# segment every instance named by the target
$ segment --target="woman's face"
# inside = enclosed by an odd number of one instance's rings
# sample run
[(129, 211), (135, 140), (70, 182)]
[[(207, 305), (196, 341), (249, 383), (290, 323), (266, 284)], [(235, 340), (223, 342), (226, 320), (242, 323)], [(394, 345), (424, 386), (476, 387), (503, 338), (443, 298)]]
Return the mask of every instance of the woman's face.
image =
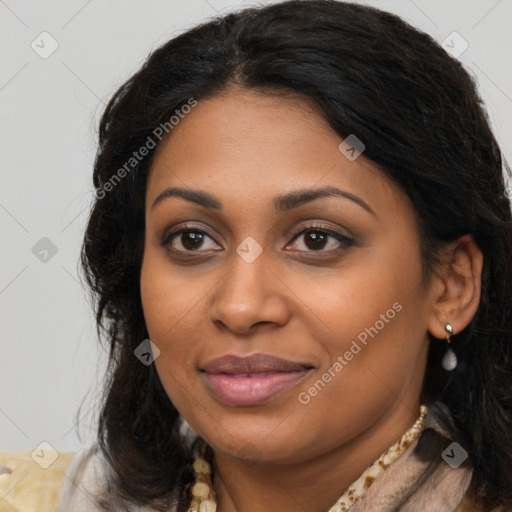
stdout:
[[(381, 440), (398, 420), (400, 434), (417, 416), (428, 345), (427, 321), (432, 299), (423, 282), (415, 214), (409, 199), (363, 157), (338, 149), (342, 140), (307, 103), (290, 97), (262, 95), (238, 88), (198, 103), (159, 145), (149, 175), (146, 197), (146, 236), (141, 278), (142, 304), (150, 338), (161, 352), (154, 364), (169, 398), (189, 424), (218, 452), (227, 456), (294, 463), (333, 450), (371, 432)], [(176, 191), (157, 200), (168, 188)]]

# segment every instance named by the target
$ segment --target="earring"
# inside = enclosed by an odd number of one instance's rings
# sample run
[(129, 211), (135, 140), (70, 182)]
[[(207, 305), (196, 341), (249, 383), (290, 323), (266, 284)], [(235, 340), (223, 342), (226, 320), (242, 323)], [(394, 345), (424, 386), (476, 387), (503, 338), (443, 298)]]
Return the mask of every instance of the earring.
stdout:
[[(457, 358), (455, 354), (452, 349), (448, 346), (448, 347), (444, 355), (441, 363), (443, 368), (447, 371), (451, 371), (455, 369), (458, 363)], [(449, 346), (451, 335), (453, 335), (453, 329), (450, 324), (446, 324), (445, 329), (447, 333), (446, 342)]]

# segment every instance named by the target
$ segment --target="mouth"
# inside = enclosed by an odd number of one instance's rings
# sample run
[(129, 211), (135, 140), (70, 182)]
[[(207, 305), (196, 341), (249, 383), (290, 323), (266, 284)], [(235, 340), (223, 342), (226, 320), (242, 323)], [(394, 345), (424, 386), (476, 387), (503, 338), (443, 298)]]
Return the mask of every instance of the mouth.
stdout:
[(247, 357), (241, 357), (230, 355), (215, 359), (200, 368), (202, 377), (207, 387), (216, 399), (227, 405), (243, 406), (256, 405), (268, 401), (273, 397), (293, 387), (315, 368), (309, 363), (298, 363), (266, 354), (255, 354)]

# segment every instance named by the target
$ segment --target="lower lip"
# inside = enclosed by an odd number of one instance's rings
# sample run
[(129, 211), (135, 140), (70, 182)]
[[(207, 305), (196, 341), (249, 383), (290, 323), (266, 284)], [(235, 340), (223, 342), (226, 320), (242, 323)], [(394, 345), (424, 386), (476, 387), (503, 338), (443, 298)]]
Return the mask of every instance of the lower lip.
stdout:
[(255, 374), (251, 377), (239, 377), (229, 374), (219, 374), (203, 373), (209, 388), (213, 393), (217, 399), (226, 404), (241, 406), (258, 404), (266, 401), (285, 390), (291, 388), (307, 374), (311, 371), (305, 369), (300, 371), (278, 372), (268, 372), (264, 374)]

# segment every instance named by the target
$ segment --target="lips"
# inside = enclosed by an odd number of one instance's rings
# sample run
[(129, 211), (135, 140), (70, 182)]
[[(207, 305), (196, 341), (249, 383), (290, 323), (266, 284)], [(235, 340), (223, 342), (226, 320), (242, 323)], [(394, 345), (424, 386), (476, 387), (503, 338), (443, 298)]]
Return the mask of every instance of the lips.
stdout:
[(292, 387), (305, 377), (313, 368), (312, 364), (295, 362), (265, 354), (255, 354), (245, 357), (228, 355), (212, 360), (201, 367), (202, 376), (209, 390), (217, 400), (229, 405), (255, 405), (266, 401), (285, 390)]
[(228, 374), (255, 374), (267, 372), (275, 372), (300, 371), (313, 366), (305, 363), (297, 363), (270, 355), (258, 353), (250, 356), (242, 357), (231, 355), (227, 355), (213, 360), (204, 365), (202, 368), (206, 373), (215, 374), (225, 373)]

